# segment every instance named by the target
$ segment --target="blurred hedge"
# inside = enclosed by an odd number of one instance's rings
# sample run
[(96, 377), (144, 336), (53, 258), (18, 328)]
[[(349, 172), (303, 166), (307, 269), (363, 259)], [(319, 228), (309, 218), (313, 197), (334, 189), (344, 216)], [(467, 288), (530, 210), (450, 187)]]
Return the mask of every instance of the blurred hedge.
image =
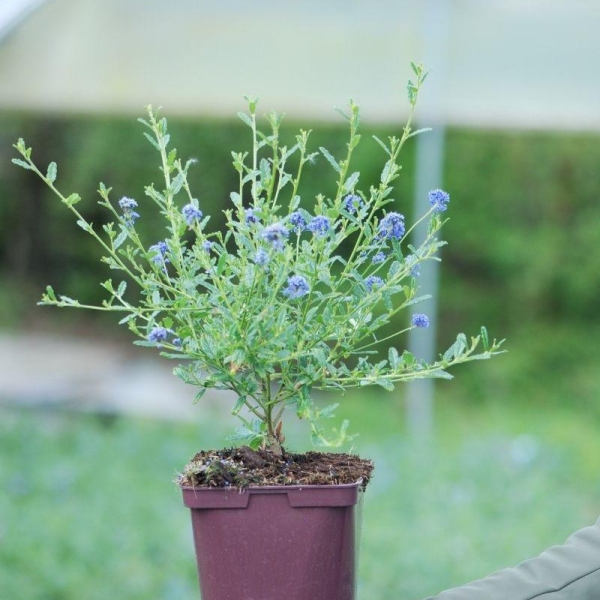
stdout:
[[(445, 187), (452, 197), (445, 237), (450, 244), (444, 250), (441, 288), (440, 347), (459, 329), (476, 332), (484, 322), (493, 334), (509, 338), (510, 353), (462, 380), (450, 393), (480, 398), (490, 395), (539, 401), (567, 401), (595, 409), (600, 383), (595, 352), (600, 326), (597, 310), (600, 279), (598, 272), (598, 249), (600, 245), (600, 135), (452, 129), (447, 133)], [(134, 119), (49, 118), (0, 114), (0, 261), (0, 314), (4, 326), (26, 322), (43, 287), (51, 281), (60, 292), (92, 302), (102, 297), (98, 282), (108, 275), (99, 263), (97, 249), (59, 204), (32, 175), (11, 165), (12, 143), (21, 135), (34, 149), (36, 159), (42, 166), (55, 159), (59, 166), (59, 187), (67, 192), (78, 191), (87, 202), (82, 208), (97, 225), (107, 216), (94, 203), (98, 181), (112, 187), (115, 200), (126, 194), (143, 201), (143, 185), (161, 181), (155, 154)], [(249, 135), (245, 125), (227, 121), (189, 121), (170, 119), (171, 139), (182, 157), (198, 157), (199, 164), (191, 172), (191, 183), (204, 211), (212, 216), (212, 228), (222, 224), (221, 212), (238, 181), (230, 163), (230, 151), (248, 149)], [(378, 180), (383, 154), (368, 134), (386, 137), (394, 128), (365, 129), (354, 167), (361, 171), (361, 187)], [(322, 159), (307, 172), (301, 193), (308, 208), (317, 192), (328, 192), (335, 183), (329, 165)], [(400, 211), (411, 215), (414, 144), (404, 153), (404, 170), (395, 193)], [(325, 145), (335, 154), (342, 152), (347, 136), (344, 126), (314, 124), (313, 148)], [(155, 217), (142, 203), (140, 224), (150, 240), (160, 235)], [(298, 127), (290, 122), (283, 132), (291, 144)]]

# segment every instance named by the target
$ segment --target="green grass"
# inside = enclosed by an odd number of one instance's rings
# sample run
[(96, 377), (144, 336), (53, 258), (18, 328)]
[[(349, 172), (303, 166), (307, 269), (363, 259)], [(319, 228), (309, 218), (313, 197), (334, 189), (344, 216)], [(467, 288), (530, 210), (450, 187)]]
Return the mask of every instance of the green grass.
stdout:
[[(360, 598), (364, 600), (417, 599), (536, 554), (549, 545), (562, 542), (573, 530), (595, 521), (600, 503), (600, 432), (588, 415), (565, 409), (542, 410), (513, 403), (467, 406), (456, 402), (450, 387), (443, 388), (446, 399), (437, 406), (435, 443), (410, 443), (404, 432), (402, 405), (390, 395), (347, 395), (342, 410), (363, 433), (355, 442), (355, 451), (376, 461), (376, 475), (366, 495), (360, 570)], [(0, 470), (4, 491), (0, 496), (0, 579), (3, 598), (37, 600), (103, 600), (112, 597), (128, 600), (176, 600), (198, 598), (189, 516), (172, 481), (178, 468), (200, 447), (222, 446), (228, 423), (203, 422), (204, 413), (199, 406), (197, 425), (53, 412), (6, 409), (0, 410)], [(302, 432), (292, 429), (292, 444)]]

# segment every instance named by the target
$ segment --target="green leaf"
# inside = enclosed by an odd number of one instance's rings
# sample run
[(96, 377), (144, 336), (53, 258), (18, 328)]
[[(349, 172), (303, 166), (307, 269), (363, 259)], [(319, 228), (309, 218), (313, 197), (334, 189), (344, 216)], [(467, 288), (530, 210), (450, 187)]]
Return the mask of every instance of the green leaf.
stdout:
[(395, 387), (393, 383), (389, 379), (383, 378), (378, 378), (371, 382), (375, 385), (378, 385), (382, 387), (388, 391), (394, 391)]
[(200, 388), (200, 389), (196, 394), (193, 401), (194, 404), (198, 403), (202, 397), (203, 397), (207, 390), (205, 389), (207, 388)]
[(241, 111), (240, 110), (237, 114), (237, 115), (243, 122), (251, 128), (255, 127), (254, 126), (253, 122), (250, 116), (245, 113)]
[(56, 295), (52, 287), (53, 286), (48, 285), (46, 288), (46, 293), (49, 299), (53, 301), (55, 301), (57, 300)]
[(118, 296), (122, 297), (125, 292), (127, 287), (127, 283), (124, 281), (122, 281), (119, 285), (117, 291), (117, 296)]
[(318, 148), (326, 159), (338, 173), (341, 173), (341, 169), (340, 166), (333, 156), (332, 156), (326, 148), (322, 147)]
[(127, 323), (136, 317), (136, 314), (134, 313), (128, 315), (119, 321), (118, 324), (121, 325)]
[(386, 163), (383, 169), (380, 178), (381, 183), (385, 183), (389, 178), (395, 165), (393, 161), (391, 159), (386, 162)]
[(65, 198), (64, 203), (68, 206), (70, 207), (75, 205), (76, 204), (81, 201), (81, 197), (76, 193), (74, 193)]
[(418, 135), (427, 132), (432, 131), (432, 128), (426, 127), (428, 128), (422, 128), (414, 131), (410, 133), (407, 137), (407, 139)]
[(355, 186), (359, 179), (360, 173), (361, 172), (354, 172), (347, 178), (343, 186), (344, 192), (349, 192), (353, 190)]
[(47, 171), (46, 178), (50, 183), (52, 183), (56, 180), (57, 176), (57, 165), (55, 162), (51, 162), (48, 167)]
[(85, 221), (81, 219), (78, 219), (76, 222), (78, 226), (80, 226), (83, 230), (87, 232), (91, 231), (91, 224), (89, 224)]
[(22, 160), (17, 158), (12, 158), (12, 163), (21, 167), (28, 170), (32, 170), (33, 168), (26, 162)]
[(381, 146), (388, 156), (391, 156), (392, 153), (391, 152), (387, 145), (381, 140), (377, 137), (378, 136), (372, 135), (373, 139)]
[(119, 248), (125, 241), (128, 237), (128, 232), (126, 228), (122, 227), (121, 226), (121, 231), (117, 237), (115, 239), (113, 243), (113, 247), (115, 250)]
[(483, 347), (486, 352), (489, 348), (489, 339), (487, 330), (485, 327), (481, 327), (480, 335), (481, 337)]
[(238, 398), (234, 406), (231, 411), (232, 415), (237, 415), (244, 406), (247, 398), (246, 394)]
[(180, 191), (183, 186), (185, 179), (185, 172), (180, 172), (172, 181), (170, 185), (170, 191), (172, 195), (176, 195)]
[(390, 347), (388, 353), (388, 357), (390, 365), (392, 369), (397, 369), (400, 363), (400, 358), (398, 352), (395, 347)]
[(413, 365), (415, 362), (415, 356), (410, 352), (406, 350), (402, 353), (402, 358), (405, 365), (409, 367)]
[(158, 144), (154, 137), (149, 134), (146, 132), (143, 133), (143, 134), (147, 139), (155, 148), (156, 150), (160, 151), (161, 149)]

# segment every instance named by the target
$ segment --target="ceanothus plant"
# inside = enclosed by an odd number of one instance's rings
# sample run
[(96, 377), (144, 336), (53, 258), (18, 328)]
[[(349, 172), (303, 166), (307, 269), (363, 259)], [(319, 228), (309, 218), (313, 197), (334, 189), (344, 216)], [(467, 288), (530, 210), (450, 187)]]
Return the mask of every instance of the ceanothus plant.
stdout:
[[(234, 168), (240, 177), (238, 189), (232, 192), (224, 231), (210, 231), (200, 201), (191, 193), (187, 175), (194, 161), (181, 162), (170, 143), (166, 120), (149, 106), (144, 134), (159, 153), (165, 187), (146, 186), (145, 195), (163, 215), (167, 226), (164, 239), (143, 240), (136, 230), (138, 201), (127, 196), (113, 202), (110, 188), (99, 185), (100, 203), (114, 218), (98, 232), (76, 208), (81, 198), (76, 194), (65, 196), (56, 188), (57, 166), (52, 162), (44, 175), (31, 159), (32, 151), (21, 138), (15, 146), (23, 158), (12, 161), (38, 174), (74, 215), (79, 226), (102, 246), (103, 262), (126, 278), (115, 284), (111, 278), (101, 284), (109, 296), (100, 306), (86, 305), (47, 288), (40, 304), (124, 313), (122, 320), (139, 339), (135, 344), (158, 348), (163, 356), (181, 361), (174, 374), (198, 389), (197, 400), (210, 388), (234, 391), (238, 398), (231, 412), (243, 421), (235, 436), (255, 448), (262, 446), (280, 453), (283, 440), (282, 420), (288, 408), (310, 422), (314, 443), (337, 446), (347, 440), (347, 422), (327, 436), (319, 419), (332, 416), (337, 405), (318, 408), (310, 397), (313, 389), (344, 389), (375, 384), (392, 391), (395, 383), (422, 378), (450, 378), (447, 368), (471, 360), (486, 359), (499, 352), (501, 342), (489, 341), (485, 328), (470, 341), (461, 333), (451, 347), (431, 364), (393, 346), (383, 358), (374, 346), (397, 338), (413, 327), (428, 327), (429, 319), (425, 314), (413, 313), (408, 328), (379, 336), (397, 313), (419, 303), (417, 276), (420, 263), (437, 259), (436, 252), (444, 243), (437, 238), (450, 197), (443, 189), (429, 192), (430, 209), (419, 221), (428, 221), (427, 236), (418, 248), (407, 244), (410, 231), (401, 213), (384, 208), (392, 203), (393, 182), (400, 174), (399, 155), (406, 141), (420, 132), (410, 129), (418, 95), (427, 74), (421, 65), (411, 64), (417, 79), (408, 82), (409, 117), (400, 137), (374, 138), (385, 156), (379, 180), (360, 189), (358, 172), (351, 172), (352, 155), (359, 142), (359, 107), (351, 100), (346, 118), (350, 129), (346, 155), (341, 161), (324, 148), (309, 152), (309, 131), (300, 130), (291, 148), (281, 144), (279, 134), (282, 115), (270, 112), (268, 134), (257, 129), (256, 100), (248, 97), (249, 113), (238, 113), (252, 131), (252, 152), (232, 153)], [(321, 154), (331, 166), (337, 182), (334, 196), (318, 195), (309, 211), (301, 201), (300, 184), (305, 167)], [(135, 294), (128, 291), (127, 280), (136, 286)]]

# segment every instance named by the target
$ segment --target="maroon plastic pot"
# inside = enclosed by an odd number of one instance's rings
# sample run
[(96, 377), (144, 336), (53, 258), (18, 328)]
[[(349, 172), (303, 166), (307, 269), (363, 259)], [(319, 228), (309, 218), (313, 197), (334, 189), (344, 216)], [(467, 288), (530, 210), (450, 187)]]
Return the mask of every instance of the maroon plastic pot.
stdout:
[(242, 491), (234, 489), (213, 489), (182, 487), (184, 504), (191, 509), (193, 530), (202, 600), (355, 600), (355, 570), (357, 559), (357, 529), (360, 524), (360, 483), (346, 485), (250, 487)]

